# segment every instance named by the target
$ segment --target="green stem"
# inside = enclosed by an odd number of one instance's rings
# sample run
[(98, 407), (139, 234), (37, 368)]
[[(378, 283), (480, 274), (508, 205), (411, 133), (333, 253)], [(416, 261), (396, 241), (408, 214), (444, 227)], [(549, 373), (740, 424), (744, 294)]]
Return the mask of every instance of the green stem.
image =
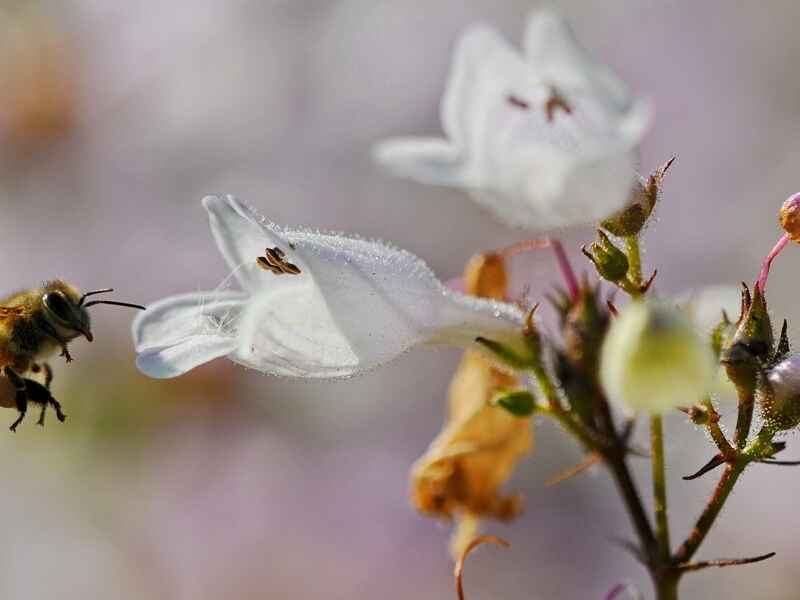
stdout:
[(635, 288), (638, 290), (642, 287), (642, 268), (641, 255), (639, 241), (637, 236), (628, 236), (624, 238), (629, 266), (628, 277)]
[(656, 536), (658, 543), (660, 558), (664, 561), (670, 561), (670, 542), (667, 499), (663, 434), (663, 423), (661, 415), (653, 415), (650, 421), (651, 445), (651, 459), (653, 482), (653, 491), (655, 503), (655, 514)]
[(675, 555), (675, 561), (680, 564), (688, 562), (699, 548), (719, 514), (736, 482), (746, 466), (747, 461), (742, 460), (727, 464), (714, 492), (689, 535), (677, 551)]
[(657, 600), (678, 600), (678, 587), (680, 575), (670, 573), (658, 580), (656, 584)]
[(748, 437), (751, 427), (754, 410), (754, 394), (753, 390), (739, 388), (738, 411), (734, 438), (734, 442), (737, 448), (741, 450), (746, 446)]
[(727, 439), (718, 422), (719, 417), (713, 404), (709, 398), (705, 398), (702, 403), (708, 411), (710, 421), (706, 426), (712, 439), (722, 455), (727, 461), (735, 460), (738, 454), (736, 449), (731, 446)]
[(555, 386), (543, 366), (540, 364), (530, 369), (548, 403), (548, 407), (543, 412), (557, 419), (567, 431), (575, 436), (588, 451), (600, 453), (611, 472), (628, 511), (648, 562), (657, 557), (657, 546), (654, 534), (635, 483), (627, 466), (625, 458), (627, 450), (614, 431), (612, 422), (609, 432), (613, 437), (614, 444), (601, 443), (577, 421), (561, 406)]
[(548, 406), (539, 410), (558, 420), (560, 424), (580, 442), (588, 452), (593, 452), (597, 450), (598, 446), (597, 442), (587, 430), (567, 412), (563, 408), (559, 399), (556, 388), (545, 369), (540, 363), (530, 369), (530, 371), (536, 380), (542, 393), (547, 401)]

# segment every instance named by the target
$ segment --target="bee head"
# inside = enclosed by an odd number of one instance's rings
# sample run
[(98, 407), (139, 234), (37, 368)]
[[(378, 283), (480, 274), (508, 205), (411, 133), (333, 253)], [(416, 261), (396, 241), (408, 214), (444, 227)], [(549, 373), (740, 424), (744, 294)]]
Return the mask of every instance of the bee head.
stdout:
[(87, 297), (97, 294), (112, 292), (111, 288), (95, 290), (82, 294), (74, 287), (62, 281), (54, 281), (46, 284), (41, 299), (46, 316), (57, 332), (61, 339), (68, 341), (82, 335), (89, 341), (93, 341), (90, 316), (88, 310), (90, 306), (98, 304), (107, 304), (130, 307), (145, 310), (143, 306), (135, 304), (105, 300), (98, 300), (85, 302)]

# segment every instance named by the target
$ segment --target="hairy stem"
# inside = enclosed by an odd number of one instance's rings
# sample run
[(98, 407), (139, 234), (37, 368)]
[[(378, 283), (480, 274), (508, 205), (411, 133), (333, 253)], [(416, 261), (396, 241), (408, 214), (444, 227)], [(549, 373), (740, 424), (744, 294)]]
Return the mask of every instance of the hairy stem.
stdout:
[[(642, 271), (641, 254), (638, 237), (636, 236), (629, 236), (624, 238), (629, 266), (628, 276), (631, 282), (638, 292), (642, 285)], [(630, 294), (634, 296), (639, 294)]]
[(734, 439), (735, 446), (740, 450), (746, 446), (751, 427), (753, 417), (755, 400), (753, 390), (746, 390), (739, 388), (738, 411)]
[(691, 532), (684, 542), (678, 549), (675, 555), (675, 561), (680, 563), (688, 562), (699, 548), (714, 523), (736, 482), (746, 466), (746, 462), (742, 461), (728, 463), (713, 493)]
[(670, 539), (669, 528), (666, 483), (662, 417), (658, 415), (653, 415), (650, 420), (651, 448), (651, 464), (653, 480), (653, 489), (655, 508), (656, 535), (661, 561), (670, 561)]

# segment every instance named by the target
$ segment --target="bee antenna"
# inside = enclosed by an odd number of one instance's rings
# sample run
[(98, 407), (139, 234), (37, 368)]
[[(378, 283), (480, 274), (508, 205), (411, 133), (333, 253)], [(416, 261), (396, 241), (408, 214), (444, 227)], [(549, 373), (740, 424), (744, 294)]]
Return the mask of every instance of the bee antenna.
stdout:
[(134, 308), (142, 310), (146, 310), (146, 307), (141, 305), (130, 303), (121, 302), (106, 300), (94, 300), (96, 301), (91, 301), (85, 304), (86, 308), (99, 304), (104, 304), (120, 306)]
[(85, 300), (89, 296), (103, 293), (114, 292), (113, 288), (106, 288), (104, 289), (100, 289), (91, 291), (84, 293), (81, 297), (79, 301), (78, 306), (82, 306)]

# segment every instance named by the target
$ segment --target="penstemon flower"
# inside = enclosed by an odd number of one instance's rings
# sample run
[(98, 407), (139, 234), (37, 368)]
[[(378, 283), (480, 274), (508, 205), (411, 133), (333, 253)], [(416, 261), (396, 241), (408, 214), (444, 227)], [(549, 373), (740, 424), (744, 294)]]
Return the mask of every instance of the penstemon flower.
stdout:
[(419, 257), (381, 242), (338, 234), (283, 228), (265, 221), (238, 199), (207, 197), (202, 201), (209, 214), (212, 233), (242, 291), (222, 290), (184, 294), (163, 299), (148, 307), (132, 325), (139, 369), (155, 378), (174, 377), (222, 355), (238, 363), (274, 375), (309, 378), (345, 378), (386, 363), (416, 345), (440, 343), (468, 347), (478, 336), (524, 352), (522, 329), (524, 315), (518, 307), (503, 302), (466, 296), (446, 289)]
[(441, 104), (441, 119), (446, 138), (406, 138), (386, 140), (374, 149), (375, 160), (396, 174), (429, 184), (459, 187), (471, 191), (474, 199), (509, 224), (542, 231), (565, 226), (598, 222), (625, 207), (638, 180), (634, 170), (635, 152), (650, 120), (649, 104), (632, 98), (618, 79), (607, 68), (594, 62), (575, 40), (567, 24), (557, 15), (548, 11), (533, 12), (528, 23), (522, 55), (508, 45), (495, 31), (482, 25), (469, 28), (457, 42), (446, 91)]

